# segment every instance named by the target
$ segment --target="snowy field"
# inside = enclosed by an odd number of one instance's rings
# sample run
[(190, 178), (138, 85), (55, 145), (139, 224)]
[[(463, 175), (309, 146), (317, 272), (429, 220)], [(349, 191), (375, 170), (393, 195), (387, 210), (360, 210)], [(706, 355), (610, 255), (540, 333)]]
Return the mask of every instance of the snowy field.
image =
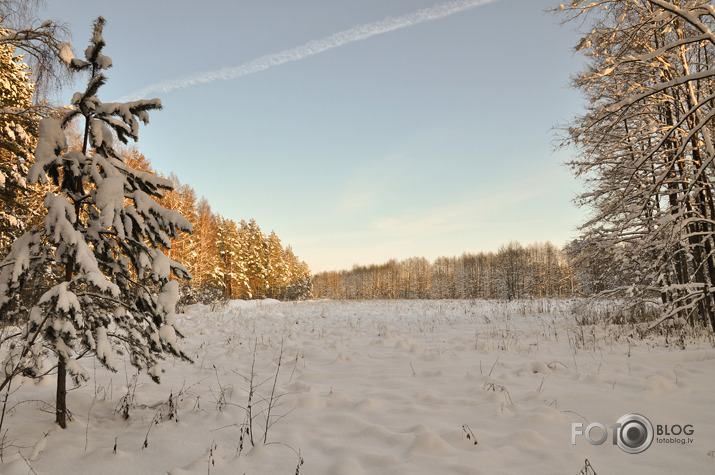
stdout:
[[(715, 350), (711, 337), (650, 336), (644, 339), (628, 337), (633, 328), (610, 325), (577, 326), (573, 311), (574, 301), (534, 301), (509, 303), (456, 301), (312, 302), (231, 302), (223, 309), (193, 306), (177, 318), (187, 338), (181, 342), (195, 364), (167, 360), (161, 386), (126, 364), (120, 373), (109, 373), (89, 358), (82, 361), (92, 379), (67, 395), (73, 419), (66, 431), (53, 425), (54, 378), (14, 385), (2, 429), (2, 474), (400, 474), (467, 474), (580, 473), (621, 474), (715, 473)], [(630, 454), (613, 445), (611, 424), (627, 413), (640, 413), (671, 436), (656, 435), (651, 446), (641, 454)], [(582, 423), (581, 431), (594, 421), (606, 427), (608, 437), (602, 445), (591, 445), (582, 434), (572, 443), (572, 423)], [(589, 433), (593, 441), (602, 438), (599, 427)]]

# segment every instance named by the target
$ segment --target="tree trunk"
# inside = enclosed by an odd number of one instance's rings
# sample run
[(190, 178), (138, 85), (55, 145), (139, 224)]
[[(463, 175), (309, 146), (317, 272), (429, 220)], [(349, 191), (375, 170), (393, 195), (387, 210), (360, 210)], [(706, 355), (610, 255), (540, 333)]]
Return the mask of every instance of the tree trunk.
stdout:
[(58, 360), (57, 389), (56, 394), (56, 422), (62, 429), (66, 428), (67, 415), (66, 400), (66, 377), (67, 371), (65, 358), (59, 355)]
[[(66, 388), (67, 368), (65, 356), (58, 354), (57, 378), (56, 397), (56, 423), (64, 430), (67, 425), (67, 413), (66, 398), (67, 392)], [(74, 273), (75, 257), (70, 254), (65, 270), (65, 282), (71, 282)], [(82, 153), (86, 155), (88, 147), (89, 131), (90, 124), (89, 120), (85, 120), (85, 126)], [(78, 229), (80, 221), (80, 214), (82, 206), (81, 201), (74, 201), (74, 207), (76, 219), (74, 226), (75, 230)], [(81, 177), (77, 176), (74, 183), (76, 196), (81, 196), (85, 193)], [(96, 76), (96, 72), (93, 66), (92, 77)]]
[[(66, 384), (67, 368), (65, 356), (58, 354), (56, 394), (56, 422), (62, 429), (66, 428), (67, 413), (66, 398)], [(75, 257), (70, 255), (65, 272), (65, 281), (70, 282), (72, 278), (75, 261)], [(76, 203), (75, 207), (77, 216), (79, 216), (79, 207)]]

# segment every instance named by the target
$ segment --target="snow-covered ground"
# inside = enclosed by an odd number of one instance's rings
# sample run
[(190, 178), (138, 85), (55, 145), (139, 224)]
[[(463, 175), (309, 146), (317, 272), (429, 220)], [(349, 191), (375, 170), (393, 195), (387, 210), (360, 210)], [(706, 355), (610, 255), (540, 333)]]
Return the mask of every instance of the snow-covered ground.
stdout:
[[(187, 338), (181, 344), (196, 362), (167, 361), (161, 386), (126, 364), (119, 373), (109, 373), (89, 358), (82, 361), (92, 379), (67, 395), (73, 420), (65, 431), (53, 425), (54, 378), (14, 385), (2, 429), (2, 474), (334, 474), (461, 474), (586, 473), (586, 459), (596, 473), (715, 473), (715, 350), (711, 337), (685, 338), (685, 350), (677, 337), (628, 338), (630, 327), (576, 325), (571, 301), (485, 302), (452, 301), (312, 302), (289, 303), (267, 302), (231, 302), (219, 311), (195, 305), (177, 319)], [(629, 454), (612, 444), (612, 424), (630, 412), (644, 415), (656, 430), (681, 433), (677, 436), (656, 435), (651, 446), (641, 454)], [(582, 423), (581, 431), (594, 421), (607, 427), (608, 437), (603, 445), (592, 445), (580, 434), (572, 445), (572, 423)], [(253, 443), (245, 430), (250, 395)], [(590, 430), (591, 439), (601, 439), (600, 428)], [(269, 426), (264, 445), (266, 418)]]

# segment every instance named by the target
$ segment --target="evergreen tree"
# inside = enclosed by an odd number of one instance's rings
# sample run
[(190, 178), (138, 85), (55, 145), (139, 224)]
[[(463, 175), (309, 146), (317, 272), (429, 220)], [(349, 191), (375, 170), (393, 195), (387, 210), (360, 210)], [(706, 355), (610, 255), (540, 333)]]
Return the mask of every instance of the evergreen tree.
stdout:
[(304, 261), (300, 261), (295, 255), (289, 246), (284, 253), (284, 260), (288, 268), (288, 276), (289, 274), (288, 284), (285, 290), (284, 298), (288, 300), (306, 300), (311, 298), (313, 292), (312, 275), (309, 267)]
[[(35, 115), (28, 111), (32, 104), (33, 85), (30, 83), (28, 67), (22, 62), (22, 56), (16, 56), (14, 45), (0, 43), (0, 200), (4, 204), (0, 210), (0, 257), (4, 257), (11, 243), (21, 235), (25, 224), (30, 219), (31, 211), (27, 196), (26, 177), (31, 160), (32, 148), (36, 142), (37, 122)], [(0, 37), (8, 36), (9, 31), (0, 27)]]
[(246, 272), (252, 298), (264, 298), (268, 289), (269, 263), (268, 260), (267, 241), (265, 236), (256, 222), (254, 218), (247, 222), (242, 219), (240, 228), (244, 262), (246, 267)]
[[(113, 146), (114, 135), (124, 143), (137, 139), (139, 122), (148, 123), (148, 111), (162, 108), (159, 99), (120, 103), (101, 103), (96, 93), (107, 80), (102, 72), (111, 66), (111, 59), (103, 54), (105, 44), (102, 34), (104, 18), (96, 19), (90, 45), (85, 52), (86, 61), (74, 58), (70, 64), (75, 70), (91, 72), (86, 90), (75, 94), (72, 102), (73, 110), (60, 119), (43, 119), (40, 124), (34, 164), (27, 175), (31, 183), (53, 181), (57, 191), (46, 195), (44, 204), (47, 209), (44, 226), (30, 230), (13, 243), (10, 253), (0, 264), (0, 307), (4, 320), (26, 313), (26, 325), (22, 335), (12, 346), (2, 368), (1, 391), (16, 374), (39, 376), (43, 352), (49, 350), (57, 357), (57, 380), (56, 421), (62, 428), (66, 426), (66, 372), (78, 382), (89, 377), (77, 359), (84, 354), (94, 354), (107, 369), (117, 371), (113, 350), (120, 344), (128, 353), (131, 364), (146, 371), (158, 383), (162, 370), (159, 361), (168, 354), (189, 360), (178, 344), (177, 337), (181, 336), (174, 319), (175, 305), (179, 297), (177, 281), (171, 279), (172, 272), (178, 279), (191, 277), (185, 267), (167, 257), (158, 247), (171, 248), (170, 238), (178, 236), (179, 231), (191, 231), (191, 224), (176, 211), (165, 209), (154, 200), (171, 188), (171, 182), (150, 173), (132, 169)], [(38, 273), (49, 280), (49, 288), (38, 288), (39, 293), (28, 310), (19, 299), (19, 290), (27, 280)], [(68, 150), (64, 129), (77, 116), (85, 119), (82, 151)]]
[(252, 296), (248, 281), (246, 269), (246, 258), (240, 230), (234, 221), (220, 217), (217, 218), (217, 235), (216, 246), (218, 251), (219, 263), (217, 275), (223, 288), (224, 298), (243, 298), (250, 299)]
[[(169, 259), (183, 263), (192, 275), (192, 282), (196, 277), (195, 271), (198, 261), (196, 250), (198, 243), (196, 232), (197, 215), (195, 191), (189, 185), (181, 184), (177, 176), (171, 172), (168, 178), (171, 182), (173, 189), (165, 193), (163, 197), (159, 202), (162, 207), (176, 211), (188, 220), (194, 230), (193, 235), (170, 239), (171, 247), (162, 249)], [(196, 297), (190, 281), (183, 279), (180, 283), (180, 306), (196, 302)]]
[(284, 259), (284, 250), (278, 237), (273, 230), (266, 240), (268, 260), (268, 265), (267, 287), (268, 285), (267, 298), (284, 299), (286, 287), (289, 277), (289, 270)]
[(196, 257), (194, 268), (191, 269), (193, 277), (194, 286), (202, 293), (202, 301), (221, 296), (216, 294), (219, 288), (218, 271), (220, 264), (217, 248), (218, 232), (217, 220), (207, 200), (202, 197), (197, 203), (197, 220), (194, 226), (194, 230), (196, 241), (195, 253)]

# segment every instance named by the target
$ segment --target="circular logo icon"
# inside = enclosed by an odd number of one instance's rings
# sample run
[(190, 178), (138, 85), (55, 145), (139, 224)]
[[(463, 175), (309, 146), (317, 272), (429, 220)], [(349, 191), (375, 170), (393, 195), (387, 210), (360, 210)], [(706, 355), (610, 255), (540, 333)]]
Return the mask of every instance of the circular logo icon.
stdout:
[(617, 430), (617, 445), (625, 452), (632, 454), (636, 454), (644, 452), (650, 446), (653, 441), (654, 433), (653, 427), (650, 421), (642, 415), (634, 413), (623, 415), (617, 422), (621, 425)]

